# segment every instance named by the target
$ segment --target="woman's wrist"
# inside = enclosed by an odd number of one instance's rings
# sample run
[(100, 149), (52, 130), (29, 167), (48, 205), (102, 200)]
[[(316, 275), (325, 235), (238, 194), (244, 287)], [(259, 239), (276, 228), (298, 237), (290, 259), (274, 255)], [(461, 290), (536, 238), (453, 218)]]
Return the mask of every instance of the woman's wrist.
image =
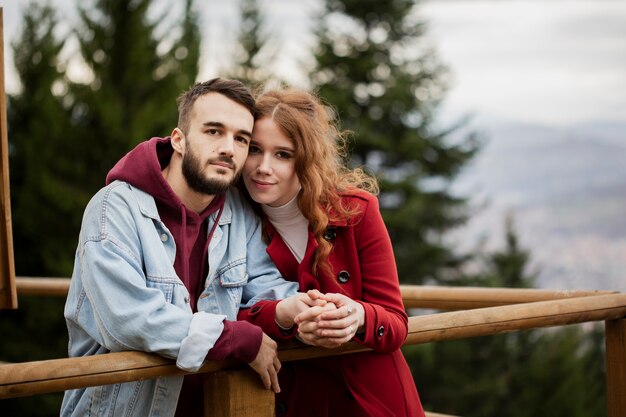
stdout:
[(290, 297), (282, 300), (276, 305), (275, 314), (275, 321), (278, 326), (283, 330), (287, 330), (292, 328), (294, 324), (294, 315), (291, 308), (292, 298), (294, 297)]

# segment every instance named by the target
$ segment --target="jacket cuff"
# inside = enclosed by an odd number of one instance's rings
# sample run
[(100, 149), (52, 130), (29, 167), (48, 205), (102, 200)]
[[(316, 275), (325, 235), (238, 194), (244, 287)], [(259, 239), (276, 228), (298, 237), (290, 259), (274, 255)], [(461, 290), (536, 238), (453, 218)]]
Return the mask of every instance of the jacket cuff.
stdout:
[(353, 340), (360, 344), (367, 345), (373, 343), (375, 336), (376, 331), (375, 326), (378, 321), (376, 311), (372, 305), (355, 300), (357, 302), (363, 306), (364, 310), (364, 327), (362, 332), (358, 332), (353, 338)]
[(179, 368), (189, 372), (196, 372), (201, 366), (204, 361), (208, 351), (213, 347), (222, 333), (224, 326), (225, 315), (219, 315), (202, 312), (198, 312), (193, 315), (187, 336), (181, 342), (177, 358), (176, 365)]
[(275, 318), (276, 307), (280, 300), (264, 300), (258, 302), (248, 309), (241, 309), (238, 315), (238, 320), (245, 320), (258, 326), (274, 340), (288, 340), (293, 338), (297, 332), (297, 327), (295, 325), (288, 329), (283, 329), (276, 323)]
[(209, 360), (222, 360), (229, 356), (247, 363), (252, 362), (256, 357), (259, 351), (261, 345), (263, 334), (262, 329), (246, 321), (224, 321), (224, 329), (221, 336), (205, 357)]

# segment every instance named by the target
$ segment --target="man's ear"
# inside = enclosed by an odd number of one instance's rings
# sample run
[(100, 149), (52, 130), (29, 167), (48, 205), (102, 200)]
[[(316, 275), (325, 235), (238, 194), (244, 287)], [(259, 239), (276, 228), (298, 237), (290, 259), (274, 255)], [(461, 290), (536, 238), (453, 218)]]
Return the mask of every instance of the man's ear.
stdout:
[(184, 154), (186, 143), (186, 139), (184, 134), (181, 129), (177, 127), (173, 131), (171, 135), (171, 144), (175, 152), (177, 152), (182, 155)]

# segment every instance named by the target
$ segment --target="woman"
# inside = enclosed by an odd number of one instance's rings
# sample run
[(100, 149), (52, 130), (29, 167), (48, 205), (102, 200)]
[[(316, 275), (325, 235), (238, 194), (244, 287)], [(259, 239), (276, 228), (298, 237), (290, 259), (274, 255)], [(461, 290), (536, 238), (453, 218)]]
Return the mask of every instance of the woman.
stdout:
[(263, 301), (247, 310), (242, 310), (239, 317), (259, 325), (275, 339), (285, 339), (296, 336), (306, 343), (334, 348), (352, 339), (374, 351), (283, 364), (279, 377), (282, 392), (277, 395), (276, 415), (299, 416), (423, 416), (423, 410), (410, 371), (400, 349), (407, 335), (407, 317), (402, 303), (392, 246), (378, 207), (376, 182), (359, 170), (347, 170), (341, 165), (342, 135), (335, 126), (331, 112), (312, 94), (298, 89), (266, 91), (257, 98), (258, 115), (242, 177), (249, 195), (262, 209), (269, 254), (285, 278), (299, 281), (301, 291), (308, 291), (312, 299), (321, 297), (328, 305), (297, 310), (292, 303)]

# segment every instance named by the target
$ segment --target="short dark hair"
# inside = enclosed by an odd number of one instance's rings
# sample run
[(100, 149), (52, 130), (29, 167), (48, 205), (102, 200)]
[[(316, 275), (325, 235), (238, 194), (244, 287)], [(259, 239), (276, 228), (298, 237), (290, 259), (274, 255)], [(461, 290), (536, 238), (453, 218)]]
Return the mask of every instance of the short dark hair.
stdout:
[(187, 135), (189, 128), (191, 111), (195, 102), (198, 98), (210, 93), (218, 93), (234, 101), (248, 109), (256, 120), (256, 110), (255, 101), (250, 91), (244, 84), (237, 80), (232, 80), (219, 78), (215, 78), (208, 81), (197, 83), (179, 96), (177, 100), (179, 116), (178, 123), (178, 127)]

